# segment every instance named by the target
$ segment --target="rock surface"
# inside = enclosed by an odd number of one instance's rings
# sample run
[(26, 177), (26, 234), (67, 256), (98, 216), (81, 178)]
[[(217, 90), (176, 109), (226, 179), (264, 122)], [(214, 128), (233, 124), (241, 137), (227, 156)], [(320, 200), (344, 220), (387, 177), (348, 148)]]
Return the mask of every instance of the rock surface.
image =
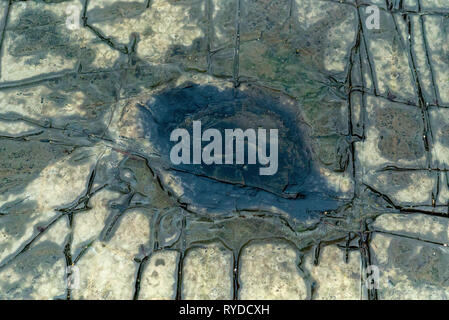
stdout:
[[(446, 0), (419, 1), (299, 0), (172, 0), (0, 1), (0, 299), (448, 299), (449, 191), (448, 160), (449, 150), (449, 71), (448, 6)], [(178, 126), (189, 128), (195, 119), (201, 119), (209, 126), (240, 128), (267, 126), (279, 129), (281, 139), (279, 174), (264, 180), (249, 166), (175, 167), (167, 161), (170, 130)], [(380, 8), (380, 29), (368, 29), (366, 6), (373, 4)]]

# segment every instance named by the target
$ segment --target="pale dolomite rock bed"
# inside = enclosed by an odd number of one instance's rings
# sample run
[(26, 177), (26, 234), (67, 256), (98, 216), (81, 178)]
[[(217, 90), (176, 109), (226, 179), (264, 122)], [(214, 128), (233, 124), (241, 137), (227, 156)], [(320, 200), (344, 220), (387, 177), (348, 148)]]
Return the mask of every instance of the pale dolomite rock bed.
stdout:
[[(58, 1), (0, 1), (1, 56), (0, 61), (0, 299), (445, 299), (449, 296), (447, 268), (449, 237), (448, 213), (449, 193), (447, 169), (449, 142), (447, 110), (449, 106), (447, 8), (446, 0), (403, 1), (403, 7), (381, 0), (335, 2), (312, 0), (278, 1), (172, 0), (103, 0), (87, 1)], [(240, 93), (253, 87), (279, 102), (273, 110), (282, 111), (287, 105), (297, 112), (316, 172), (316, 197), (309, 203), (320, 203), (320, 208), (304, 207), (274, 195), (262, 197), (250, 207), (232, 202), (243, 193), (241, 185), (226, 193), (219, 182), (204, 185), (198, 177), (181, 177), (165, 166), (155, 142), (149, 136), (138, 106), (150, 105), (168, 91), (191, 86), (212, 87), (222, 92)], [(370, 30), (358, 24), (366, 18), (365, 7), (371, 3), (380, 6), (381, 30)], [(68, 4), (80, 9), (80, 28), (66, 27)], [(369, 266), (379, 268), (379, 289), (372, 289), (365, 280)], [(221, 198), (214, 211), (203, 204)], [(186, 195), (189, 187), (197, 191), (197, 198)], [(301, 172), (295, 172), (287, 184), (299, 177)], [(251, 188), (249, 199), (259, 199)]]

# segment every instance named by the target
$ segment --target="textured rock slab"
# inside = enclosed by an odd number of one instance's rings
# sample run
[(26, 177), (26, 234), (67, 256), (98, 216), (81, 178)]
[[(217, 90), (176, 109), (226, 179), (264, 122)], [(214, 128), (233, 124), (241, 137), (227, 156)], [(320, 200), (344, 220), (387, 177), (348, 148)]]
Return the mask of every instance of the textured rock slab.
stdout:
[(424, 19), (424, 28), (427, 39), (429, 51), (429, 56), (433, 73), (435, 78), (435, 82), (437, 93), (437, 97), (435, 102), (439, 102), (440, 104), (449, 105), (449, 85), (447, 79), (449, 75), (449, 62), (447, 58), (447, 55), (449, 51), (447, 27), (449, 19), (436, 16), (427, 16), (422, 19)]
[(3, 30), (5, 26), (6, 18), (8, 11), (9, 2), (4, 1), (0, 3), (0, 30)]
[(437, 10), (441, 12), (447, 12), (447, 3), (443, 0), (427, 0), (429, 1), (424, 1), (421, 5), (424, 10)]
[[(88, 23), (114, 42), (118, 48), (123, 48), (132, 42), (133, 36), (138, 35), (137, 53), (145, 61), (155, 63), (178, 63), (184, 67), (203, 70), (207, 70), (206, 57), (207, 53), (206, 44), (204, 37), (207, 29), (206, 25), (207, 19), (204, 1), (151, 1), (150, 7), (146, 8), (144, 0), (126, 2), (122, 1), (96, 1), (89, 4), (87, 13)], [(149, 26), (148, 21), (153, 21)]]
[(177, 272), (179, 253), (175, 251), (165, 250), (167, 251), (160, 251), (153, 253), (146, 265), (141, 278), (141, 285), (138, 298), (141, 300), (171, 300), (176, 298), (177, 290)]
[[(119, 53), (113, 50), (103, 43), (93, 33), (79, 25), (73, 29), (66, 23), (68, 7), (67, 2), (59, 3), (27, 2), (25, 6), (18, 2), (14, 2), (11, 7), (3, 45), (9, 47), (2, 59), (2, 81), (15, 81), (42, 75), (41, 74), (75, 70), (75, 66), (79, 63), (87, 69), (92, 68), (107, 68), (119, 57)], [(75, 6), (78, 19), (82, 10), (81, 6), (72, 1), (71, 5)]]
[(146, 244), (149, 238), (150, 223), (147, 216), (143, 212), (136, 211), (132, 212), (127, 212), (120, 222), (120, 225), (109, 242), (96, 241), (85, 253), (76, 265), (79, 270), (79, 289), (73, 290), (73, 298), (78, 299), (132, 299), (134, 294), (135, 273), (138, 267), (133, 258), (139, 253), (139, 247)]
[(356, 251), (350, 253), (347, 262), (345, 262), (345, 251), (335, 246), (326, 246), (320, 250), (318, 265), (314, 265), (314, 256), (310, 252), (305, 258), (304, 268), (308, 271), (315, 284), (313, 299), (320, 300), (358, 300), (362, 298), (360, 281), (361, 279), (361, 266), (360, 253)]
[(93, 242), (98, 239), (106, 224), (107, 220), (111, 213), (110, 204), (112, 201), (118, 198), (118, 193), (106, 190), (92, 196), (89, 203), (91, 209), (77, 213), (74, 219), (73, 226), (73, 230), (72, 251), (74, 255), (78, 255), (84, 248)]
[[(44, 81), (39, 81), (35, 84), (21, 89), (13, 88), (5, 89), (0, 92), (0, 117), (5, 123), (24, 122), (31, 127), (30, 131), (39, 132), (45, 129), (45, 134), (55, 140), (63, 140), (70, 141), (72, 145), (84, 145), (89, 144), (86, 135), (91, 134), (100, 135), (104, 134), (111, 117), (111, 105), (115, 101), (114, 94), (117, 83), (117, 75), (110, 73), (101, 73), (96, 74), (80, 75), (63, 75)], [(57, 131), (49, 128), (59, 129)]]
[(185, 257), (183, 267), (183, 279), (182, 298), (189, 300), (224, 300), (233, 298), (233, 257), (232, 252), (218, 243), (196, 247), (189, 250)]
[(380, 299), (412, 299), (416, 300), (431, 299), (448, 299), (449, 295), (449, 270), (445, 267), (449, 262), (449, 252), (447, 247), (395, 236), (388, 236), (381, 234), (375, 233), (371, 242), (371, 247), (373, 254), (373, 264), (379, 268), (379, 284), (378, 295)]
[(64, 253), (64, 246), (69, 231), (68, 226), (68, 221), (64, 217), (60, 219), (47, 231), (39, 238), (25, 251), (19, 255), (7, 265), (0, 269), (0, 299), (33, 299), (38, 300), (47, 299), (66, 298), (67, 285), (66, 278), (66, 261)]
[(298, 300), (306, 299), (308, 296), (308, 288), (307, 284), (298, 268), (299, 257), (298, 253), (291, 245), (284, 242), (271, 241), (264, 243), (252, 243), (243, 249), (240, 259), (239, 274), (239, 281), (240, 285), (239, 294), (239, 298), (245, 300), (285, 299)]
[[(448, 149), (448, 21), (447, 0), (363, 1), (358, 8), (355, 0), (335, 1), (297, 0), (90, 0), (0, 1), (0, 27), (3, 32), (0, 83), (0, 299), (133, 299), (174, 299), (178, 294), (185, 299), (241, 298), (246, 299), (357, 299), (361, 298), (360, 265), (364, 259), (352, 244), (346, 264), (343, 251), (334, 245), (322, 248), (316, 267), (311, 252), (300, 258), (298, 249), (286, 241), (254, 239), (289, 239), (301, 248), (329, 236), (319, 212), (352, 200), (351, 205), (330, 213), (363, 220), (356, 207), (371, 208), (363, 192), (371, 189), (373, 198), (386, 200), (374, 210), (400, 209), (427, 210), (429, 214), (388, 214), (379, 216), (369, 227), (372, 263), (380, 268), (379, 298), (448, 298), (448, 262), (449, 226), (444, 217), (449, 200)], [(214, 87), (217, 99), (200, 102), (204, 110), (216, 109), (221, 121), (233, 102), (219, 96), (259, 87), (258, 99), (241, 99), (259, 106), (235, 114), (232, 122), (239, 125), (245, 120), (273, 120), (286, 109), (276, 100), (289, 100), (293, 111), (283, 119), (301, 119), (319, 180), (313, 177), (314, 187), (303, 181), (304, 165), (281, 177), (280, 181), (260, 181), (243, 169), (238, 177), (202, 170), (193, 172), (243, 185), (228, 185), (189, 173), (159, 172), (148, 165), (158, 166), (160, 158), (151, 152), (155, 142), (138, 110), (154, 107), (153, 100), (174, 88), (192, 85)], [(365, 25), (367, 3), (381, 7), (381, 30), (368, 30)], [(67, 290), (67, 266), (78, 272), (79, 287)], [(82, 13), (86, 14), (79, 27), (71, 28), (67, 24), (70, 13)], [(293, 205), (286, 195), (305, 190), (307, 205), (299, 200)], [(166, 112), (179, 117), (180, 113), (164, 107), (154, 113), (159, 116)], [(231, 258), (243, 246), (236, 270)], [(209, 242), (218, 238), (232, 250)], [(303, 211), (301, 223), (289, 218)], [(183, 247), (187, 247), (185, 260), (179, 261)], [(185, 99), (169, 104), (185, 106)], [(293, 150), (300, 144), (293, 143), (284, 149)], [(295, 166), (306, 161), (293, 157)], [(165, 137), (170, 126), (161, 125)], [(203, 216), (191, 213), (201, 207)], [(92, 194), (85, 194), (91, 181)], [(224, 220), (213, 213), (226, 213)], [(236, 288), (232, 272), (238, 276)]]
[(429, 111), (429, 116), (433, 134), (432, 159), (432, 164), (433, 168), (447, 169), (449, 165), (449, 109), (443, 108), (431, 108)]
[(386, 232), (398, 235), (402, 235), (420, 240), (435, 242), (441, 244), (449, 244), (449, 222), (447, 218), (422, 214), (384, 214), (379, 216), (371, 226), (373, 230)]
[(374, 169), (379, 169), (393, 165), (404, 167), (425, 167), (425, 151), (422, 137), (423, 129), (422, 115), (419, 109), (415, 107), (393, 102), (387, 99), (379, 98), (369, 96), (366, 101), (366, 139), (363, 143), (358, 156), (365, 170)]
[[(5, 170), (5, 189), (0, 197), (0, 208), (4, 214), (0, 216), (0, 231), (1, 245), (0, 261), (18, 250), (39, 233), (39, 228), (45, 228), (56, 218), (61, 215), (56, 209), (62, 208), (76, 200), (86, 188), (88, 179), (94, 162), (92, 158), (86, 161), (76, 162), (76, 159), (81, 159), (87, 155), (92, 155), (91, 150), (80, 149), (70, 155), (66, 155), (64, 148), (56, 147), (40, 143), (24, 142), (23, 149), (16, 144), (9, 145), (6, 140), (1, 153), (2, 164), (14, 169)], [(15, 174), (14, 170), (19, 170), (27, 167), (19, 174)]]
[[(367, 97), (366, 102), (366, 125), (365, 131), (366, 139), (362, 142), (356, 142), (356, 154), (360, 167), (360, 179), (367, 185), (379, 192), (389, 197), (395, 206), (409, 206), (413, 205), (430, 206), (432, 202), (432, 194), (435, 190), (436, 182), (435, 174), (427, 170), (428, 154), (425, 150), (424, 137), (424, 127), (421, 110), (416, 107), (393, 102), (387, 99), (374, 97)], [(414, 181), (420, 181), (419, 185)]]
[[(366, 41), (368, 52), (367, 58), (372, 65), (372, 73), (365, 71), (365, 79), (366, 83), (373, 83), (373, 91), (384, 96), (393, 95), (404, 101), (410, 101), (417, 102), (416, 92), (415, 90), (412, 71), (409, 65), (409, 53), (405, 39), (407, 35), (405, 31), (401, 33), (401, 30), (406, 30), (405, 21), (397, 18), (389, 12), (384, 10), (380, 11), (381, 21), (379, 30), (370, 30), (364, 29), (364, 40)], [(360, 9), (362, 22), (367, 20), (367, 15), (364, 10)], [(392, 32), (392, 30), (397, 30), (397, 32)]]

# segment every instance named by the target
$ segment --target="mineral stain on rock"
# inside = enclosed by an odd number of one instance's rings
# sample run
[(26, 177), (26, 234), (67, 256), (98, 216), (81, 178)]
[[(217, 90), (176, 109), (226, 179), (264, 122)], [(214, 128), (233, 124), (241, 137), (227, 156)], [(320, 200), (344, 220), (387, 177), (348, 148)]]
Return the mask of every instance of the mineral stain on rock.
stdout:
[[(254, 86), (222, 89), (212, 85), (188, 84), (165, 90), (154, 96), (144, 105), (138, 105), (139, 110), (138, 115), (146, 137), (161, 156), (162, 164), (158, 170), (166, 187), (196, 211), (206, 213), (230, 213), (241, 210), (285, 212), (296, 216), (305, 215), (310, 212), (335, 208), (338, 202), (333, 199), (334, 194), (326, 187), (326, 182), (320, 175), (308, 139), (307, 128), (301, 116), (299, 106), (296, 101), (274, 92)], [(245, 164), (173, 164), (170, 159), (170, 151), (176, 142), (170, 141), (170, 133), (175, 129), (184, 128), (191, 134), (193, 121), (201, 121), (202, 130), (217, 129), (222, 133), (227, 129), (262, 129), (278, 129), (278, 169), (275, 175), (268, 176), (259, 174), (260, 164), (247, 164), (248, 140), (245, 138)]]

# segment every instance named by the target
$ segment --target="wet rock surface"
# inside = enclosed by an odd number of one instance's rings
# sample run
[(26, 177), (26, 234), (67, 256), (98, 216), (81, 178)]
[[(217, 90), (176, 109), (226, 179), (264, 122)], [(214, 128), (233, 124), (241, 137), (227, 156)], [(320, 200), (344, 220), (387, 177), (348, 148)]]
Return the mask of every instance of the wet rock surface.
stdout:
[[(267, 1), (239, 0), (173, 0), (0, 1), (0, 299), (397, 299), (448, 298), (447, 271), (449, 180), (447, 170), (449, 144), (448, 19), (449, 9), (445, 1), (358, 1), (285, 0)], [(170, 132), (177, 127), (191, 130), (195, 120), (201, 120), (204, 128), (279, 129), (279, 167), (276, 175), (260, 177), (258, 165), (174, 165), (170, 160)], [(366, 7), (373, 4), (380, 8), (380, 29), (368, 29)]]
[[(311, 210), (320, 211), (336, 207), (338, 203), (334, 198), (345, 194), (339, 194), (327, 186), (327, 181), (321, 177), (319, 165), (311, 153), (309, 139), (304, 122), (299, 113), (300, 107), (295, 100), (255, 87), (228, 88), (221, 90), (209, 85), (186, 84), (188, 85), (167, 90), (155, 95), (143, 106), (138, 105), (135, 116), (138, 120), (123, 125), (137, 126), (144, 136), (151, 144), (163, 163), (158, 166), (153, 167), (161, 177), (163, 185), (168, 176), (174, 181), (172, 185), (165, 186), (170, 192), (179, 197), (190, 209), (200, 213), (226, 215), (235, 210), (281, 210), (293, 216), (312, 218)], [(200, 122), (200, 133), (212, 128), (218, 130), (225, 135), (226, 130), (240, 129), (245, 132), (254, 128), (264, 128), (268, 134), (272, 128), (278, 130), (278, 148), (276, 171), (269, 174), (261, 175), (261, 168), (271, 167), (258, 164), (226, 164), (224, 156), (217, 156), (220, 163), (190, 163), (173, 164), (171, 151), (173, 144), (168, 133), (180, 128), (188, 130), (190, 142), (195, 138), (192, 128), (194, 121)], [(248, 139), (245, 143), (245, 159), (249, 159), (250, 144)], [(216, 137), (222, 150), (225, 143), (223, 136), (221, 141)], [(267, 156), (274, 152), (267, 146)], [(204, 193), (208, 193), (208, 198), (203, 197)], [(266, 137), (268, 143), (272, 137)]]

